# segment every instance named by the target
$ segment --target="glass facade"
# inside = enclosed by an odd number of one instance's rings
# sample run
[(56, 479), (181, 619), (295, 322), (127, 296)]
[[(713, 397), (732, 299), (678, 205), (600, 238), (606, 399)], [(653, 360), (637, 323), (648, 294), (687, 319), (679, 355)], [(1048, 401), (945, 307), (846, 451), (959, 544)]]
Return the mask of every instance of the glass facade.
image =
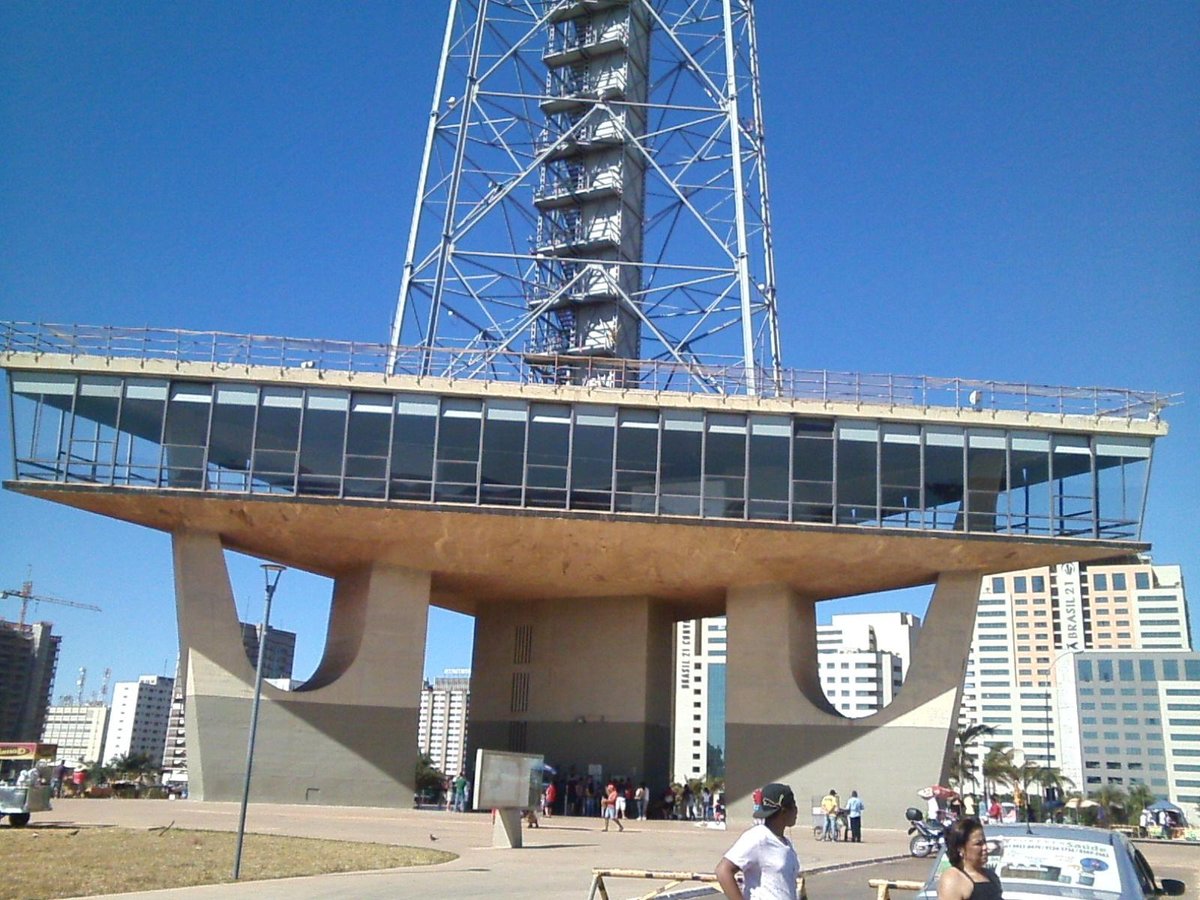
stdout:
[(10, 380), (17, 480), (27, 481), (388, 501), (409, 501), (835, 525), (1135, 540), (1152, 448), (1152, 439), (840, 418), (462, 396), (13, 370)]

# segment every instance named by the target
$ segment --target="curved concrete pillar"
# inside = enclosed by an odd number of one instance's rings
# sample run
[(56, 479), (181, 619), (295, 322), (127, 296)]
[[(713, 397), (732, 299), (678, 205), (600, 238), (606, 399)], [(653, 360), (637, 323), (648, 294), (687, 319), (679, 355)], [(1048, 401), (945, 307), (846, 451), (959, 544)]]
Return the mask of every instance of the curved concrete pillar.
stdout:
[(727, 596), (727, 658), (726, 755), (731, 818), (749, 820), (752, 791), (766, 781), (791, 783), (804, 813), (810, 797), (821, 798), (832, 786), (844, 797), (855, 788), (867, 803), (867, 819), (886, 827), (901, 827), (904, 808), (917, 803), (916, 790), (944, 779), (952, 750), (962, 683), (970, 647), (981, 579), (979, 574), (945, 573), (938, 579), (905, 684), (892, 704), (870, 718), (848, 719), (836, 712), (824, 697), (817, 668), (815, 599), (802, 597), (781, 584), (730, 589)]
[[(283, 691), (264, 683), (256, 742), (252, 799), (273, 802), (310, 802), (334, 805), (409, 806), (413, 801), (417, 745), (417, 727), (429, 597), (430, 574), (375, 563), (336, 579), (325, 655), (312, 679), (300, 691)], [(220, 538), (210, 533), (178, 532), (173, 535), (176, 597), (182, 661), (181, 676), (186, 678), (189, 791), (198, 800), (236, 800), (241, 798), (255, 670), (245, 653)], [(275, 599), (275, 610), (287, 603), (286, 582)]]
[(656, 786), (665, 784), (669, 773), (671, 706), (672, 619), (663, 606), (648, 597), (608, 597), (482, 606), (477, 614), (472, 674), (468, 766), (472, 765), (476, 748), (540, 753), (565, 776), (573, 769), (586, 776), (589, 764), (601, 765), (605, 776), (624, 776)]

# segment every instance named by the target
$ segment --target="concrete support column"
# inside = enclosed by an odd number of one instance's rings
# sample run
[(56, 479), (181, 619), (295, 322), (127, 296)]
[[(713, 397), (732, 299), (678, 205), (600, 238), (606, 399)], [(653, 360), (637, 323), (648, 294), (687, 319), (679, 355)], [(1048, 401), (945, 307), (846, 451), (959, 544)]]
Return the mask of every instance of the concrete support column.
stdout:
[(815, 600), (798, 596), (786, 586), (770, 585), (731, 589), (727, 596), (727, 786), (732, 820), (749, 820), (751, 792), (766, 781), (790, 783), (805, 814), (810, 797), (820, 798), (833, 787), (844, 797), (855, 788), (867, 803), (867, 818), (887, 827), (901, 827), (904, 808), (916, 804), (915, 790), (944, 780), (952, 751), (963, 677), (969, 652), (981, 575), (945, 572), (937, 581), (906, 682), (891, 705), (868, 718), (845, 719), (824, 698), (817, 669)]
[[(417, 726), (429, 597), (430, 574), (375, 563), (336, 579), (325, 654), (314, 676), (297, 691), (282, 691), (264, 683), (259, 717), (251, 795), (256, 801), (321, 803), (327, 805), (409, 806), (413, 801), (417, 752)], [(183, 675), (187, 680), (186, 703), (189, 785), (192, 796), (205, 800), (237, 800), (241, 797), (255, 670), (245, 652), (220, 538), (214, 534), (178, 531), (173, 537), (175, 581)], [(288, 603), (286, 579), (275, 597), (275, 612)]]
[(472, 674), (468, 766), (472, 765), (476, 748), (543, 754), (565, 776), (572, 767), (582, 776), (590, 764), (602, 765), (604, 776), (623, 776), (655, 786), (665, 784), (669, 774), (671, 707), (672, 620), (664, 608), (647, 597), (618, 597), (485, 606), (477, 613)]

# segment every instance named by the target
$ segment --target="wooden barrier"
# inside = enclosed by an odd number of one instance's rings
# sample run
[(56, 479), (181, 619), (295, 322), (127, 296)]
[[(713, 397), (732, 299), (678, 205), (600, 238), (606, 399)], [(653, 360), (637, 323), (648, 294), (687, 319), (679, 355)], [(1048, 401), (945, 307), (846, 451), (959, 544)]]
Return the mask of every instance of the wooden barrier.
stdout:
[[(588, 900), (594, 900), (597, 896), (602, 900), (610, 900), (604, 880), (606, 878), (631, 878), (664, 881), (669, 883), (656, 888), (649, 893), (640, 896), (637, 900), (652, 900), (689, 882), (717, 885), (717, 880), (715, 874), (707, 873), (625, 869), (603, 869), (593, 868), (593, 876)], [(802, 876), (797, 879), (797, 889), (800, 900), (807, 900), (804, 876)]]
[(873, 879), (868, 879), (869, 886), (877, 889), (876, 900), (891, 900), (890, 890), (920, 891), (924, 886), (924, 882), (905, 880)]

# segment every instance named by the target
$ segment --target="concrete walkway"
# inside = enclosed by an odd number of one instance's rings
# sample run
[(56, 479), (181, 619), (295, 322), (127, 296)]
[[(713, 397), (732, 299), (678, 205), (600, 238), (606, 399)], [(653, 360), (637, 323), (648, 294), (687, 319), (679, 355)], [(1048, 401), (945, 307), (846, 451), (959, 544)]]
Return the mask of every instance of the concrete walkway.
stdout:
[[(525, 829), (525, 846), (517, 850), (492, 848), (492, 827), (489, 813), (454, 814), (441, 811), (253, 804), (248, 811), (247, 828), (250, 832), (431, 847), (459, 854), (455, 861), (437, 866), (221, 885), (120, 895), (124, 897), (239, 898), (302, 900), (309, 898), (531, 898), (587, 898), (593, 867), (711, 872), (724, 851), (748, 823), (724, 831), (682, 822), (652, 821), (626, 823), (626, 831), (603, 833), (601, 820), (574, 817), (542, 819), (540, 829)], [(38, 821), (151, 828), (166, 826), (234, 831), (237, 826), (238, 804), (185, 801), (111, 800), (56, 800), (54, 811), (38, 817)], [(809, 826), (799, 825), (791, 835), (807, 872), (907, 855), (908, 837), (901, 829), (873, 830), (867, 817), (862, 844), (817, 842)], [(606, 880), (612, 899), (645, 895), (654, 883), (624, 879)]]

